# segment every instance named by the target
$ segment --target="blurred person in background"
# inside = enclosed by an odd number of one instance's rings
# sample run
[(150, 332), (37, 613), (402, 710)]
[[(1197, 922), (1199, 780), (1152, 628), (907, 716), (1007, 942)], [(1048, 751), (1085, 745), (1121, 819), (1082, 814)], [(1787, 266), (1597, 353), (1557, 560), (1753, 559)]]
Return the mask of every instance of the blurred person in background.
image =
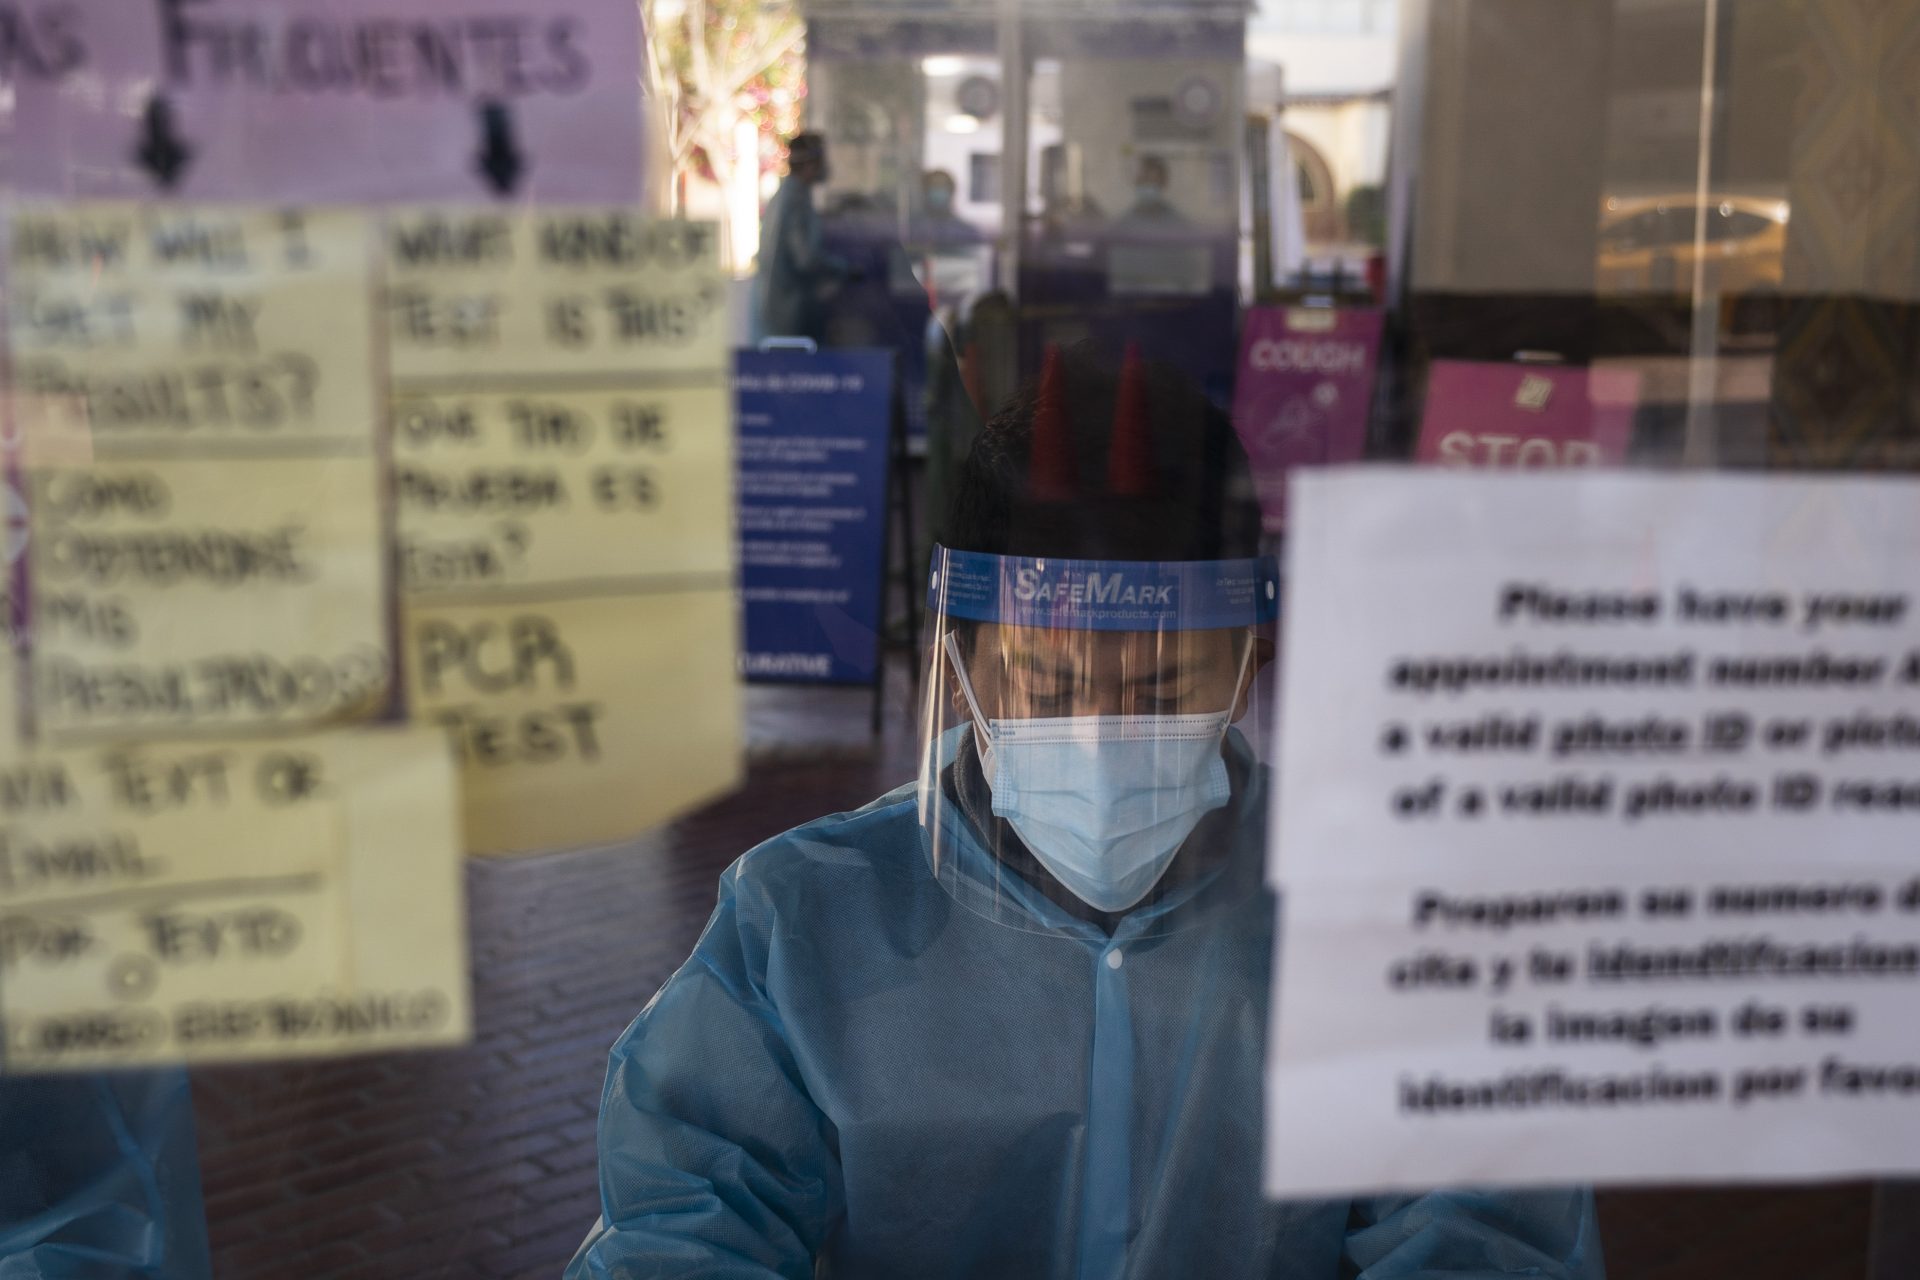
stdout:
[(825, 339), (827, 298), (851, 273), (847, 261), (822, 249), (820, 220), (814, 204), (814, 190), (831, 175), (825, 139), (817, 133), (801, 133), (788, 143), (788, 172), (768, 206), (763, 219), (755, 287), (756, 337), (808, 337), (817, 342)]
[(981, 243), (985, 238), (978, 229), (959, 214), (956, 207), (956, 184), (952, 174), (942, 169), (933, 169), (923, 175), (920, 203), (910, 222), (909, 241), (914, 247), (932, 250), (950, 246), (969, 246)]
[(1169, 171), (1165, 160), (1155, 154), (1141, 157), (1137, 168), (1134, 201), (1123, 213), (1115, 225), (1122, 229), (1166, 228), (1184, 226), (1188, 221), (1168, 197)]
[(567, 1270), (571, 1280), (620, 1277), (1171, 1277), (1315, 1280), (1518, 1276), (1594, 1280), (1603, 1273), (1591, 1195), (1574, 1189), (1504, 1194), (1472, 1191), (1272, 1204), (1261, 1197), (1262, 1080), (1276, 904), (1264, 884), (1267, 780), (1255, 678), (1273, 658), (1278, 569), (1259, 553), (1260, 513), (1245, 460), (1229, 422), (1182, 378), (1130, 355), (1118, 376), (1089, 357), (1049, 350), (1040, 382), (985, 426), (960, 467), (931, 571), (921, 777), (856, 811), (827, 817), (760, 845), (723, 874), (718, 905), (693, 953), (612, 1048), (598, 1128), (602, 1214)]
[(1086, 191), (1082, 152), (1077, 148), (1056, 142), (1041, 151), (1040, 185), (1042, 201), (1041, 229), (1043, 238), (1048, 240), (1071, 239), (1097, 234), (1108, 222), (1105, 210)]

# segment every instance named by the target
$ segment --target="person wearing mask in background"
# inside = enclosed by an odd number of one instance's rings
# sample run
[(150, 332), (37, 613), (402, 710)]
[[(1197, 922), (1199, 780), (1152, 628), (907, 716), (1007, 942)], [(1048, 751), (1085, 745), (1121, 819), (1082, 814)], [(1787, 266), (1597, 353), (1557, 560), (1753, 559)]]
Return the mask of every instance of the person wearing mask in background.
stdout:
[(923, 177), (920, 206), (910, 223), (910, 243), (914, 248), (935, 251), (948, 246), (964, 247), (981, 243), (984, 239), (980, 231), (958, 213), (955, 205), (957, 188), (953, 176), (944, 169), (928, 170)]
[(1122, 230), (1176, 227), (1185, 225), (1187, 220), (1168, 198), (1169, 172), (1165, 160), (1155, 154), (1141, 157), (1137, 170), (1134, 202), (1122, 215), (1116, 225)]
[(1084, 171), (1084, 155), (1079, 147), (1057, 142), (1042, 149), (1040, 185), (1043, 207), (1041, 220), (1042, 242), (1084, 239), (1098, 234), (1109, 222), (1105, 211), (1087, 192)]
[(1518, 1277), (1595, 1280), (1602, 1272), (1591, 1194), (1573, 1189), (1503, 1195), (1469, 1190), (1349, 1201), (1270, 1203), (1261, 1198), (1262, 1074), (1276, 905), (1264, 885), (1267, 784), (1254, 680), (1273, 655), (1278, 569), (1258, 552), (1261, 513), (1231, 424), (1182, 378), (1129, 355), (1118, 376), (1088, 357), (1049, 350), (1039, 383), (987, 424), (961, 467), (930, 581), (921, 777), (859, 810), (818, 820), (751, 850), (722, 876), (719, 903), (692, 957), (653, 998), (611, 1052), (598, 1129), (602, 1215), (567, 1269), (570, 1280), (699, 1275), (714, 1280), (817, 1277), (1362, 1280)]
[(755, 286), (756, 340), (769, 337), (805, 337), (821, 343), (825, 338), (828, 296), (851, 274), (848, 262), (823, 250), (819, 217), (814, 204), (814, 190), (831, 176), (825, 140), (820, 134), (802, 132), (788, 143), (788, 172), (764, 213)]

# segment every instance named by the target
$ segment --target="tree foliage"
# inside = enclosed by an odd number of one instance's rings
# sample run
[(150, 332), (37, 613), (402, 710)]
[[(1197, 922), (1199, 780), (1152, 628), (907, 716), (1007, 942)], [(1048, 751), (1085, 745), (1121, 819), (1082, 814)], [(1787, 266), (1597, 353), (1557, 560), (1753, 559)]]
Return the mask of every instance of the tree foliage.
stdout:
[(741, 120), (751, 121), (761, 142), (759, 164), (764, 167), (777, 161), (777, 140), (796, 131), (805, 90), (802, 51), (805, 27), (796, 9), (785, 0), (640, 0), (648, 38), (652, 90), (659, 95), (668, 133), (666, 141), (675, 190), (687, 174), (724, 185), (733, 178), (735, 134)]

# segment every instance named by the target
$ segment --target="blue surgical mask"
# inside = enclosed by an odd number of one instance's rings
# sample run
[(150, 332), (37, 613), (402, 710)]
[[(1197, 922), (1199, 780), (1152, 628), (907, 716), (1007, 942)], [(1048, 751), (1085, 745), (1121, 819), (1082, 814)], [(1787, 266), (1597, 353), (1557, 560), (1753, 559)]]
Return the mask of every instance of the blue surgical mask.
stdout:
[(1077, 897), (1101, 912), (1124, 911), (1139, 903), (1157, 884), (1202, 816), (1227, 804), (1231, 784), (1221, 750), (1231, 711), (1173, 716), (1104, 716), (990, 720), (982, 716), (951, 634), (946, 642), (973, 713), (994, 813), (1008, 821), (1040, 863)]
[(1164, 189), (1157, 185), (1147, 185), (1143, 184), (1136, 187), (1136, 202), (1142, 204), (1149, 204), (1160, 203), (1164, 201)]
[(952, 200), (951, 194), (943, 189), (935, 189), (926, 192), (926, 202), (929, 209), (935, 212), (944, 212), (950, 207)]

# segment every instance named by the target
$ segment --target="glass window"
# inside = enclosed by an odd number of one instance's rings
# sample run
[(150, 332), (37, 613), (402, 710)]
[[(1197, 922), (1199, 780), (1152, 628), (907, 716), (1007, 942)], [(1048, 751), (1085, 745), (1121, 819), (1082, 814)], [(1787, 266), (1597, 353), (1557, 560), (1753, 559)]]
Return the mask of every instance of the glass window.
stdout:
[[(0, 0), (0, 197), (5, 206), (0, 487), (13, 504), (0, 721), (40, 733), (49, 696), (185, 721), (190, 676), (264, 707), (346, 683), (354, 663), (275, 667), (264, 654), (155, 675), (146, 659), (182, 633), (226, 641), (224, 588), (144, 629), (129, 620), (170, 574), (321, 576), (331, 595), (251, 615), (316, 646), (344, 616), (374, 647), (426, 643), (353, 713), (384, 726), (456, 667), (477, 693), (436, 707), (422, 769), (442, 764), (443, 732), (468, 769), (544, 769), (548, 785), (510, 819), (646, 814), (616, 845), (550, 841), (521, 858), (449, 858), (432, 904), (465, 912), (475, 1034), (464, 1044), (144, 1068), (140, 986), (288, 936), (278, 916), (127, 911), (107, 988), (80, 987), (60, 965), (101, 951), (49, 884), (152, 872), (145, 827), (77, 845), (47, 819), (31, 777), (0, 761), (0, 1009), (29, 961), (80, 1011), (63, 1031), (142, 1070), (0, 1077), (0, 1264), (189, 1277), (674, 1274), (1337, 1277), (1539, 1274), (1565, 1280), (1889, 1280), (1920, 1275), (1920, 1164), (1842, 1181), (1638, 1182), (1410, 1191), (1271, 1203), (1260, 1191), (1277, 905), (1266, 884), (1282, 704), (1298, 474), (1325, 467), (1769, 476), (1920, 471), (1920, 0), (637, 0), (166, 3)], [(298, 217), (399, 216), (369, 196), (281, 198), (305, 167), (248, 130), (284, 126), (368, 184), (430, 168), (468, 230), (419, 227), (420, 255), (444, 254), (449, 296), (410, 291), (375, 235), (343, 287), (297, 317), (329, 351), (378, 332), (376, 306), (418, 323), (427, 374), (366, 361), (360, 570), (339, 569), (331, 436), (283, 486), (232, 479), (155, 498), (188, 433), (157, 430), (117, 456), (129, 421), (218, 404), (217, 455), (260, 461), (306, 367), (259, 357), (248, 311), (114, 283), (111, 242), (46, 234), (34, 218), (109, 194), (125, 227), (151, 227), (182, 204), (254, 206), (274, 260), (200, 244), (194, 288), (303, 262)], [(139, 742), (103, 728), (69, 744), (145, 804), (241, 775), (286, 723), (166, 738), (199, 765), (132, 782)], [(527, 251), (573, 274), (532, 308), (489, 277), (513, 215), (601, 203), (605, 173), (632, 173), (615, 204), (711, 232), (613, 220)], [(625, 742), (583, 674), (590, 652), (617, 671), (615, 695), (661, 694), (662, 758), (588, 803), (578, 767)], [(325, 822), (292, 823), (271, 794), (236, 858), (406, 845), (414, 828), (344, 807)], [(187, 1021), (207, 1041), (253, 1022), (384, 1035), (397, 1004), (266, 1005), (247, 977)], [(317, 936), (352, 918), (373, 950), (437, 919), (410, 884), (298, 917)], [(21, 417), (67, 423), (58, 466), (119, 469), (59, 510), (18, 459)], [(1909, 797), (1907, 690), (1886, 686), (1846, 713), (1889, 725), (1863, 774)], [(714, 273), (656, 306), (631, 276), (636, 243), (710, 246)], [(1437, 739), (1480, 747), (1525, 726), (1456, 720), (1436, 697), (1431, 722), (1392, 727), (1382, 755), (1427, 764)], [(193, 346), (103, 381), (130, 308), (152, 304)], [(1729, 1024), (1743, 1012), (1713, 981), (1609, 1000), (1610, 1025), (1647, 1027), (1684, 997)], [(1779, 1149), (1852, 1152), (1833, 1114), (1746, 1112)], [(691, 812), (655, 823), (654, 792), (711, 761), (719, 724), (744, 741)], [(167, 525), (229, 501), (268, 531), (243, 545)], [(647, 369), (570, 364), (609, 330), (647, 336)], [(523, 322), (529, 335), (444, 378), (431, 364)], [(725, 320), (723, 364), (690, 371), (674, 345)], [(590, 564), (584, 596), (556, 607), (535, 570)], [(1586, 518), (1572, 501), (1509, 536), (1545, 546)], [(593, 603), (640, 579), (658, 607), (641, 623)], [(1913, 552), (1864, 527), (1860, 562), (1906, 564)], [(1841, 877), (1875, 849), (1819, 847), (1807, 863)], [(1460, 969), (1438, 946), (1398, 972), (1442, 983)], [(397, 585), (420, 563), (448, 578), (425, 605)], [(1916, 1080), (1920, 1035), (1882, 1064), (1902, 1089)], [(721, 477), (696, 499), (671, 480), (691, 457)], [(1444, 572), (1455, 528), (1406, 541)], [(1621, 1062), (1679, 1061), (1623, 1032)], [(701, 530), (696, 569), (653, 572)], [(1700, 752), (1674, 770), (1706, 785), (1721, 763)], [(451, 533), (415, 539), (402, 518), (426, 510)], [(338, 128), (325, 112), (351, 99), (374, 124)], [(509, 385), (508, 365), (531, 349), (554, 357)], [(1920, 833), (1885, 814), (1891, 859)], [(1770, 976), (1800, 1007), (1820, 983)], [(1391, 1032), (1383, 1000), (1348, 1021)], [(696, 666), (724, 693), (690, 705)]]

